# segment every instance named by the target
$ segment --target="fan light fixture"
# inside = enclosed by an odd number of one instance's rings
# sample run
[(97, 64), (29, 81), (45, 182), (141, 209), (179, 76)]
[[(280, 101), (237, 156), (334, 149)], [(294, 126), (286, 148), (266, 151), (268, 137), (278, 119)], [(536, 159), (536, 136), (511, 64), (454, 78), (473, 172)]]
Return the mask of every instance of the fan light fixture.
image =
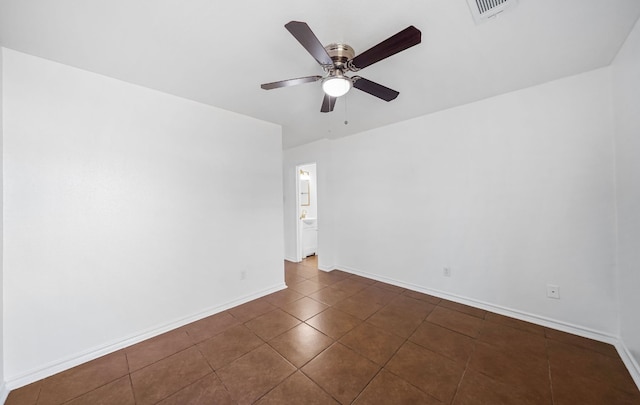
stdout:
[(352, 85), (351, 80), (341, 75), (337, 75), (335, 76), (330, 76), (323, 80), (322, 85), (323, 91), (328, 95), (335, 98), (340, 97), (344, 95), (351, 89)]
[[(398, 96), (399, 92), (359, 76), (346, 77), (344, 73), (356, 72), (416, 45), (421, 43), (421, 32), (413, 26), (408, 27), (356, 56), (353, 48), (345, 43), (332, 43), (324, 47), (311, 29), (305, 22), (297, 21), (291, 21), (284, 26), (324, 70), (324, 75), (315, 75), (261, 84), (262, 89), (268, 90), (321, 81), (324, 94), (320, 111), (325, 114), (333, 111), (338, 98), (345, 95), (352, 87), (388, 102), (393, 100)], [(504, 1), (517, 1), (515, 0), (491, 0), (491, 2)]]

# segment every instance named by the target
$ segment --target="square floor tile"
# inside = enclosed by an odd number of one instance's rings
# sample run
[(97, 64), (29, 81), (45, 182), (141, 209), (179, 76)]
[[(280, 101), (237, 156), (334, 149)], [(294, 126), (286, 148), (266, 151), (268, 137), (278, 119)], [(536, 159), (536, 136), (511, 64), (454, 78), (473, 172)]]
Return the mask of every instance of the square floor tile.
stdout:
[(619, 354), (613, 345), (606, 343), (597, 341), (579, 336), (548, 328), (545, 328), (545, 334), (547, 338), (564, 343), (595, 351), (618, 360)]
[(332, 287), (342, 290), (346, 292), (350, 295), (353, 295), (362, 290), (368, 287), (370, 284), (363, 282), (353, 278), (349, 277), (333, 284), (332, 283)]
[(42, 385), (42, 380), (40, 380), (28, 385), (15, 389), (10, 392), (6, 401), (4, 405), (35, 405), (38, 399)]
[(487, 376), (472, 370), (467, 370), (464, 375), (453, 402), (454, 405), (508, 405), (512, 404), (525, 405), (551, 404), (551, 402), (542, 402), (538, 396), (532, 394), (526, 390), (522, 390), (518, 385), (501, 383)]
[(531, 396), (535, 396), (541, 404), (551, 402), (551, 393), (550, 389), (551, 383), (549, 376), (549, 365), (547, 359), (532, 355), (525, 352), (506, 351), (502, 348), (477, 341), (469, 362), (468, 368), (482, 373), (502, 383), (519, 386), (526, 390)]
[(228, 312), (241, 322), (246, 322), (263, 314), (276, 309), (276, 307), (263, 298), (261, 298), (246, 303), (236, 307), (230, 309)]
[(501, 348), (507, 351), (525, 352), (531, 355), (546, 359), (547, 357), (546, 339), (542, 336), (524, 331), (500, 324), (492, 322), (485, 322), (481, 328), (478, 340)]
[(226, 311), (202, 319), (187, 325), (184, 328), (194, 343), (198, 343), (214, 336), (226, 330), (231, 327), (239, 324), (240, 322)]
[(445, 308), (452, 309), (484, 320), (487, 311), (459, 303), (443, 299), (442, 299), (438, 305)]
[(592, 350), (569, 344), (553, 340), (548, 340), (548, 354), (552, 378), (556, 378), (560, 376), (573, 376), (596, 380), (610, 385), (626, 391), (632, 392), (637, 389), (629, 373), (620, 358), (616, 359)]
[(283, 310), (289, 313), (299, 319), (304, 321), (328, 308), (329, 306), (325, 304), (315, 300), (308, 297), (304, 297), (283, 307)]
[(216, 370), (263, 344), (263, 341), (244, 325), (238, 325), (229, 329), (224, 332), (197, 345), (211, 366)]
[(317, 284), (321, 286), (323, 288), (329, 285), (333, 284), (333, 282), (327, 282), (325, 277), (321, 277), (320, 273), (324, 273), (319, 271), (318, 275), (308, 278), (307, 280)]
[(403, 294), (409, 297), (427, 302), (436, 305), (440, 303), (441, 299), (437, 297), (422, 293), (410, 290), (407, 290), (403, 292)]
[(265, 344), (248, 353), (217, 372), (220, 378), (229, 391), (233, 399), (240, 404), (249, 404), (255, 401), (296, 371), (297, 369), (269, 346)]
[(286, 272), (291, 271), (296, 269), (298, 267), (298, 263), (286, 260), (284, 261), (285, 271)]
[(334, 305), (340, 301), (347, 298), (354, 294), (336, 288), (332, 285), (333, 286), (326, 287), (313, 293), (308, 296), (317, 301), (319, 301), (328, 305)]
[(324, 405), (339, 404), (310, 379), (300, 372), (296, 372), (281, 383), (267, 394), (260, 399), (256, 404), (261, 405), (303, 404), (308, 405)]
[(404, 342), (405, 339), (385, 331), (370, 324), (366, 323), (361, 324), (340, 339), (341, 343), (350, 348), (381, 366), (385, 364)]
[(110, 405), (114, 404), (123, 405), (135, 405), (135, 401), (129, 376), (127, 375), (113, 382), (98, 388), (67, 403), (67, 405)]
[(131, 379), (137, 404), (153, 404), (167, 397), (185, 387), (200, 379), (213, 371), (203, 356), (194, 346), (190, 348), (166, 358), (138, 371), (131, 373)]
[(38, 404), (47, 405), (61, 403), (77, 397), (115, 380), (128, 374), (128, 367), (125, 355), (123, 351), (117, 352), (83, 364), (45, 379), (43, 382), (38, 401)]
[(314, 268), (302, 265), (299, 265), (296, 270), (296, 274), (297, 274), (305, 278), (305, 279), (309, 279), (317, 276), (320, 272), (317, 268)]
[(302, 371), (308, 376), (317, 384), (343, 404), (351, 403), (361, 391), (371, 380), (380, 368), (374, 363), (339, 343), (334, 343), (331, 347), (323, 352), (302, 368)]
[(307, 295), (311, 294), (325, 287), (323, 284), (319, 284), (310, 280), (306, 280), (299, 283), (293, 284), (288, 287), (302, 294)]
[(270, 294), (264, 297), (268, 302), (279, 307), (283, 307), (290, 303), (300, 299), (304, 297), (304, 295), (296, 291), (289, 288)]
[(372, 285), (374, 286), (385, 289), (398, 294), (402, 293), (406, 290), (405, 288), (386, 283), (378, 281)]
[(329, 307), (328, 309), (313, 317), (307, 320), (306, 323), (334, 339), (338, 339), (363, 321), (349, 314)]
[(137, 370), (185, 349), (194, 344), (192, 340), (187, 334), (184, 329), (180, 328), (160, 335), (129, 347), (125, 349), (130, 372)]
[(342, 311), (350, 314), (362, 320), (364, 320), (379, 310), (383, 306), (371, 301), (367, 301), (361, 297), (352, 296), (335, 304), (333, 307)]
[(412, 314), (423, 319), (437, 307), (435, 305), (428, 302), (409, 297), (403, 294), (402, 294), (395, 297), (389, 302), (388, 307), (390, 308), (399, 309)]
[(474, 339), (464, 335), (425, 321), (416, 330), (411, 336), (409, 340), (421, 346), (451, 359), (465, 366), (474, 348)]
[(408, 338), (422, 322), (423, 318), (422, 314), (416, 314), (405, 310), (386, 306), (373, 315), (365, 321), (375, 326), (404, 338)]
[(306, 280), (306, 278), (294, 273), (285, 273), (285, 283), (288, 287), (294, 284), (296, 284)]
[(331, 285), (348, 277), (348, 274), (340, 272), (333, 271), (329, 272), (320, 271), (317, 276), (311, 279), (312, 280), (316, 279), (320, 283), (327, 285)]
[(461, 365), (443, 356), (429, 350), (423, 348), (411, 342), (406, 342), (398, 351), (387, 364), (385, 368), (400, 377), (445, 403), (450, 403), (454, 395), (465, 368)]
[(227, 390), (216, 375), (212, 373), (191, 384), (158, 403), (158, 405), (178, 405), (191, 404), (195, 405), (204, 404), (227, 405), (236, 404)]
[(381, 288), (374, 284), (359, 292), (353, 296), (354, 299), (366, 302), (383, 306), (387, 304), (399, 295), (398, 293), (387, 289)]
[(503, 325), (512, 327), (516, 329), (535, 334), (545, 336), (544, 327), (537, 325), (524, 321), (513, 318), (508, 317), (490, 312), (485, 315), (485, 321), (502, 324)]
[(245, 324), (245, 325), (261, 338), (266, 341), (285, 332), (300, 323), (300, 321), (294, 317), (279, 309), (275, 310), (253, 319)]
[(476, 339), (479, 334), (480, 329), (484, 321), (476, 317), (453, 310), (438, 306), (430, 313), (427, 319), (430, 322), (466, 335)]
[(376, 405), (380, 404), (399, 405), (412, 405), (416, 404), (429, 405), (439, 405), (443, 403), (418, 389), (404, 380), (383, 369), (378, 374), (373, 380), (358, 397), (354, 403), (357, 405)]
[(308, 325), (303, 323), (268, 342), (270, 345), (289, 361), (297, 367), (301, 367), (306, 363), (333, 343), (332, 339)]
[(353, 274), (348, 278), (351, 280), (357, 281), (368, 285), (372, 285), (376, 283), (376, 281), (359, 275)]
[(552, 386), (554, 405), (575, 405), (573, 404), (588, 405), (617, 404), (640, 404), (640, 392), (637, 387), (630, 384), (627, 390), (623, 390), (608, 382), (588, 378), (572, 373), (554, 373), (552, 368)]

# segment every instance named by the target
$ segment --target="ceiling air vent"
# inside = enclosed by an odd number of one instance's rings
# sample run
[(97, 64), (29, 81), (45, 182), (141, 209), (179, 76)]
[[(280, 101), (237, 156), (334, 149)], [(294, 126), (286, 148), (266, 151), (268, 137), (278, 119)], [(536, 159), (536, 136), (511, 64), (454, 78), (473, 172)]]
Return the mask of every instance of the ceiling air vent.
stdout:
[(517, 0), (467, 0), (472, 15), (476, 23), (479, 24), (484, 22), (496, 16), (511, 7), (517, 4)]

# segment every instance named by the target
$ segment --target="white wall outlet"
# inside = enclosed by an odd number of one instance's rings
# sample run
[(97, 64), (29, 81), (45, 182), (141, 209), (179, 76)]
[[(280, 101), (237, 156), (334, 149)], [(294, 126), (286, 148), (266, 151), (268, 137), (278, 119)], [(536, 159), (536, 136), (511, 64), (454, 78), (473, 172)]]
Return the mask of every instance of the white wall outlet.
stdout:
[(246, 279), (247, 272), (248, 271), (245, 270), (241, 271), (240, 275), (240, 279), (242, 280)]
[(559, 291), (559, 286), (550, 284), (548, 284), (547, 287), (547, 297), (550, 298), (558, 299), (560, 298)]
[(444, 267), (443, 270), (443, 276), (447, 277), (451, 277), (451, 268), (448, 267)]

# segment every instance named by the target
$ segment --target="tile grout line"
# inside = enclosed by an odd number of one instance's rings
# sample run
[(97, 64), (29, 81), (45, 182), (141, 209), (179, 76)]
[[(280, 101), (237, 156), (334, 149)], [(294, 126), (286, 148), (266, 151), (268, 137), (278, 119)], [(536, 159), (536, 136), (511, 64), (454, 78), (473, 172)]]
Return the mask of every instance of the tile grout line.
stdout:
[(278, 354), (285, 361), (295, 368), (295, 370), (291, 373), (286, 376), (280, 381), (264, 393), (254, 400), (253, 399), (252, 404), (257, 402), (264, 397), (274, 390), (278, 387), (293, 375), (300, 370), (297, 367), (268, 344), (268, 342), (264, 342), (268, 346)]
[[(474, 354), (476, 349), (477, 343), (477, 338), (473, 338), (473, 345), (472, 350), (467, 359), (467, 361), (461, 377), (456, 388), (454, 395), (451, 401), (451, 404), (453, 404), (458, 394), (463, 381), (466, 374), (469, 368), (469, 365)], [(487, 319), (483, 319), (484, 322)]]
[[(131, 391), (134, 400), (134, 404), (137, 404), (138, 402), (136, 398), (135, 389), (134, 391), (133, 384), (131, 376), (131, 374), (129, 371), (128, 375), (129, 383), (130, 383)], [(126, 352), (125, 355), (126, 357)], [(128, 362), (128, 359), (127, 360)]]
[(43, 384), (40, 384), (38, 388), (38, 394), (36, 398), (35, 404), (37, 405), (40, 400), (40, 396), (42, 391), (42, 388)]
[(545, 349), (547, 361), (548, 372), (549, 380), (549, 384), (551, 397), (551, 401), (552, 405), (556, 404), (555, 403), (552, 374), (550, 357), (549, 348), (548, 343), (549, 345), (548, 339), (545, 331), (544, 339), (545, 337)]
[[(124, 377), (130, 373), (127, 373), (105, 383), (88, 391), (63, 401), (58, 404), (63, 405), (82, 397), (83, 396), (93, 392)], [(40, 398), (38, 396), (38, 402)]]

